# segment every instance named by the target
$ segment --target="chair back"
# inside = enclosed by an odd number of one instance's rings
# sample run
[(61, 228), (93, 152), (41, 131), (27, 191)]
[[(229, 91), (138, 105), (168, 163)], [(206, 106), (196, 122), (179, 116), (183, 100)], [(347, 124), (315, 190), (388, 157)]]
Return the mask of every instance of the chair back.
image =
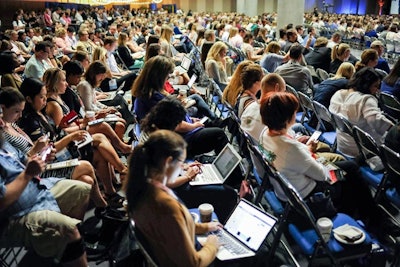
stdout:
[(383, 163), (385, 166), (387, 171), (391, 177), (395, 177), (399, 179), (400, 179), (400, 153), (395, 152), (395, 151), (383, 144), (382, 146), (381, 144), (381, 154), (383, 159)]
[(376, 142), (371, 135), (361, 129), (357, 126), (353, 126), (353, 136), (359, 149), (359, 151), (362, 156), (364, 160), (366, 160), (374, 156), (379, 156), (380, 158), (380, 153), (379, 148)]
[(390, 94), (382, 92), (381, 92), (379, 97), (381, 108), (396, 120), (400, 120), (400, 103), (398, 99), (394, 96)]
[(150, 246), (144, 236), (141, 232), (136, 226), (135, 228), (135, 223), (132, 218), (131, 220), (130, 218), (130, 226), (129, 224), (131, 234), (135, 239), (141, 251), (147, 262), (147, 266), (151, 267), (155, 267), (159, 266), (156, 260), (154, 259)]
[(303, 110), (303, 115), (301, 119), (301, 122), (304, 122), (305, 117), (306, 118), (310, 119), (313, 113), (314, 113), (314, 109), (311, 98), (305, 94), (301, 92), (297, 91), (299, 101), (301, 106)]
[(299, 99), (299, 95), (297, 91), (291, 86), (287, 84), (286, 85), (286, 91), (293, 94), (298, 98), (296, 99)]
[(329, 76), (328, 72), (323, 69), (319, 68), (317, 68), (316, 71), (316, 73), (321, 80), (323, 81), (329, 78)]
[(353, 126), (352, 125), (343, 115), (339, 114), (331, 113), (331, 115), (337, 129), (338, 129), (342, 132), (347, 134), (351, 136), (353, 136), (353, 132), (352, 130)]
[(327, 108), (325, 106), (318, 102), (314, 100), (315, 101), (312, 101), (316, 117), (317, 117), (318, 121), (318, 125), (316, 129), (319, 130), (326, 131), (326, 129), (324, 123), (325, 122), (330, 124), (335, 127), (334, 121), (332, 118), (331, 114)]

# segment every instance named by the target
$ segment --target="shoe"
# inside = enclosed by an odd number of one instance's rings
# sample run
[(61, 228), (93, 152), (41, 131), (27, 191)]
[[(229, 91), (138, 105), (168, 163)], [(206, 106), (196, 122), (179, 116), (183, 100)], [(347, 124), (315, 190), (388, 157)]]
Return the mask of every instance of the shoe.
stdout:
[(110, 195), (109, 194), (105, 194), (105, 197), (107, 202), (109, 206), (113, 208), (117, 208), (117, 209), (122, 207), (123, 205), (123, 201), (126, 199), (117, 193), (114, 193)]
[(222, 119), (218, 118), (214, 119), (209, 125), (212, 127), (224, 128), (228, 125), (229, 121), (229, 117)]
[(113, 208), (109, 206), (102, 208), (97, 207), (94, 212), (96, 217), (101, 219), (104, 220), (108, 220), (115, 221), (124, 222), (128, 220), (128, 216), (127, 216), (125, 211), (121, 211)]

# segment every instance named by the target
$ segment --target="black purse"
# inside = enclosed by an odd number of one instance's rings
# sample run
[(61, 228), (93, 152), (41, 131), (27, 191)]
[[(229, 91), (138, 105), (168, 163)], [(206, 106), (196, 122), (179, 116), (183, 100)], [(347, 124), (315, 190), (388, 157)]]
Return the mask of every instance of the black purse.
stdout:
[(337, 211), (334, 205), (330, 195), (329, 191), (324, 191), (326, 192), (319, 192), (315, 193), (309, 197), (306, 201), (306, 203), (316, 219), (323, 217), (333, 218), (337, 213)]

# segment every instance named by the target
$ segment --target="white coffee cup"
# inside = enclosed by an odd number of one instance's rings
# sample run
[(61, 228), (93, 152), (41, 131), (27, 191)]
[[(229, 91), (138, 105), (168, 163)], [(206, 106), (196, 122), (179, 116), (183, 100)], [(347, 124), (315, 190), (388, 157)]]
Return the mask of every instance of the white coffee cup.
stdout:
[(207, 203), (203, 203), (198, 207), (200, 215), (200, 221), (203, 222), (211, 222), (212, 214), (214, 210), (214, 208), (211, 204)]
[(179, 95), (184, 98), (188, 97), (187, 96), (187, 90), (186, 89), (183, 89), (179, 90)]
[(87, 119), (91, 120), (95, 118), (95, 112), (93, 111), (86, 111), (85, 116)]
[(325, 242), (328, 242), (331, 236), (333, 225), (332, 221), (328, 218), (326, 217), (322, 217), (317, 220), (317, 226)]

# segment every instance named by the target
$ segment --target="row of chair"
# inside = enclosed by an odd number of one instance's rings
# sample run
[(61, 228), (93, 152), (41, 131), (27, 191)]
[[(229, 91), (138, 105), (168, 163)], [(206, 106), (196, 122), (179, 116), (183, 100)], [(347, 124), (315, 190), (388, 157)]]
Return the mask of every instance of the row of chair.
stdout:
[[(262, 201), (267, 205), (267, 210), (272, 211), (279, 219), (278, 227), (271, 248), (272, 252), (276, 247), (277, 243), (283, 233), (288, 232), (302, 251), (309, 261), (310, 266), (314, 265), (318, 266), (324, 264), (338, 266), (349, 260), (362, 258), (370, 253), (372, 246), (379, 246), (377, 242), (367, 233), (366, 241), (359, 247), (356, 250), (348, 248), (337, 241), (332, 237), (327, 244), (324, 240), (316, 224), (316, 219), (305, 202), (300, 196), (296, 190), (284, 176), (277, 171), (270, 162), (271, 161), (257, 142), (240, 128), (240, 120), (235, 114), (233, 109), (229, 109), (231, 118), (237, 123), (236, 137), (241, 148), (245, 142), (246, 149), (241, 149), (242, 155), (248, 155), (253, 167), (253, 175), (258, 184), (257, 193), (252, 202), (263, 209)], [(338, 213), (333, 219), (334, 228), (347, 223), (360, 228), (364, 226), (347, 215)], [(301, 215), (310, 227), (304, 229), (287, 220), (290, 212), (296, 212)], [(274, 184), (280, 186), (284, 191), (288, 199), (287, 204), (278, 199), (274, 191)], [(230, 105), (225, 103), (228, 107)]]

